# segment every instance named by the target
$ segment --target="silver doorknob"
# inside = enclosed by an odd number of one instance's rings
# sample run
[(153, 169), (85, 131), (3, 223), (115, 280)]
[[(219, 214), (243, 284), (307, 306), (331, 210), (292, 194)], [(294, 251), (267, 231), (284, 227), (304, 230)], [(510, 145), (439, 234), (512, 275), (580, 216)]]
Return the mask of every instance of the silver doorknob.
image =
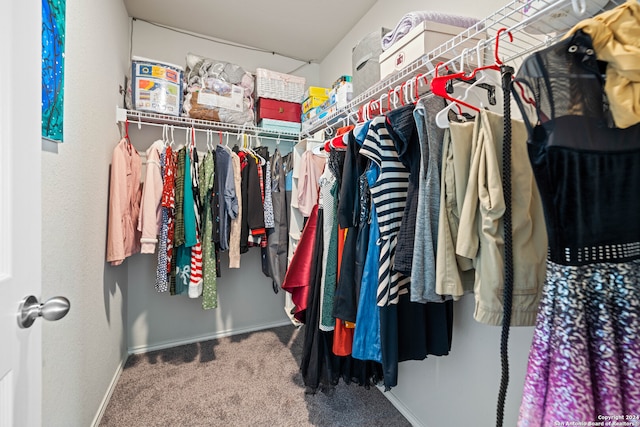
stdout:
[(63, 318), (68, 312), (70, 308), (70, 303), (68, 299), (60, 296), (51, 298), (41, 304), (35, 296), (32, 295), (25, 298), (20, 304), (18, 312), (18, 323), (21, 328), (29, 328), (39, 316), (47, 320), (54, 321)]

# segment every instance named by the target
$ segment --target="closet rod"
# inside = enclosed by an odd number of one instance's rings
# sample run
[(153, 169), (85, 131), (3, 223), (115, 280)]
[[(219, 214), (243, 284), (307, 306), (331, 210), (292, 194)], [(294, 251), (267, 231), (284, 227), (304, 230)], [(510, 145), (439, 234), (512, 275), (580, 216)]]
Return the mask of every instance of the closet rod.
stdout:
[[(392, 91), (398, 91), (400, 87), (406, 87), (420, 74), (430, 79), (434, 73), (436, 63), (443, 62), (445, 66), (460, 63), (461, 58), (472, 55), (474, 50), (479, 49), (485, 58), (492, 58), (495, 36), (500, 28), (505, 28), (515, 37), (513, 42), (504, 39), (505, 34), (501, 34), (500, 47), (500, 55), (503, 61), (513, 66), (512, 62), (553, 43), (563, 36), (573, 24), (623, 3), (625, 0), (611, 0), (604, 7), (601, 0), (551, 0), (547, 2), (512, 0), (509, 3), (479, 22), (450, 39), (396, 73), (377, 83), (356, 97), (343, 108), (320, 119), (310, 120), (301, 133), (301, 137), (310, 136), (321, 130), (337, 127), (344, 117), (351, 115), (366, 103), (376, 101)], [(559, 17), (562, 11), (566, 11), (563, 18)], [(582, 17), (579, 12), (586, 12)]]

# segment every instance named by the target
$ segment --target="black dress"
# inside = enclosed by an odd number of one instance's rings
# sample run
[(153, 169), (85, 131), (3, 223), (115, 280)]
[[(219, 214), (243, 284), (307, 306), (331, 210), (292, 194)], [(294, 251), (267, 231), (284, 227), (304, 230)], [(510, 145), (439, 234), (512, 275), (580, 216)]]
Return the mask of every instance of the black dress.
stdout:
[(553, 426), (567, 420), (579, 422), (597, 421), (602, 414), (640, 414), (640, 268), (640, 124), (621, 130), (612, 127), (603, 86), (602, 65), (596, 59), (590, 38), (579, 32), (574, 35), (526, 59), (517, 75), (517, 81), (532, 91), (536, 108), (532, 108), (519, 98), (519, 89), (514, 91), (529, 131), (528, 151), (534, 174), (541, 194), (547, 228), (549, 247), (547, 273), (529, 357), (518, 426)]

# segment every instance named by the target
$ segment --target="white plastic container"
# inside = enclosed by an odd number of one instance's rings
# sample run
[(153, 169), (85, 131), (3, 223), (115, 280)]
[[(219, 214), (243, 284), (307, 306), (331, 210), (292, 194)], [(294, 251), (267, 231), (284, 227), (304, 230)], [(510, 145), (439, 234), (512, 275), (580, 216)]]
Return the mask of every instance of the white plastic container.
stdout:
[(175, 116), (179, 116), (182, 108), (183, 86), (183, 68), (179, 66), (139, 57), (134, 57), (132, 60), (132, 92), (133, 108), (137, 110)]

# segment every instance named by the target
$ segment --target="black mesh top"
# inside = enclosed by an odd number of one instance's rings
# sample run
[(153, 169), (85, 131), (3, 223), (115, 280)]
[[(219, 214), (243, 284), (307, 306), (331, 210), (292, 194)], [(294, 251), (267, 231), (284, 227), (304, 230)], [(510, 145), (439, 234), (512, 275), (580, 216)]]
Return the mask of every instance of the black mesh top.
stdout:
[(640, 124), (622, 130), (614, 127), (607, 106), (602, 69), (607, 64), (597, 61), (588, 35), (578, 32), (573, 36), (532, 55), (525, 60), (516, 77), (529, 96), (533, 94), (536, 107), (526, 102), (518, 85), (513, 85), (513, 92), (525, 119), (529, 132), (528, 151), (534, 174), (542, 197), (549, 240), (549, 259), (555, 263), (567, 265), (583, 265), (601, 262), (624, 262), (640, 258)]

